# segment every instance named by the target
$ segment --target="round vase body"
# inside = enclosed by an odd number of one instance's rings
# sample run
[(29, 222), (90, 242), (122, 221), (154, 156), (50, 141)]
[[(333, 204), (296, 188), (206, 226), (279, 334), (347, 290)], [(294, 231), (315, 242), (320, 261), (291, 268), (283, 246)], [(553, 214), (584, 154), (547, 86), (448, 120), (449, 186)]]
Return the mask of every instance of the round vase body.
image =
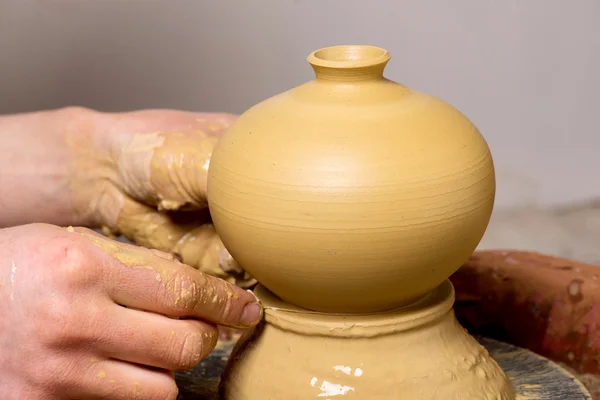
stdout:
[(225, 400), (301, 399), (324, 398), (380, 399), (463, 400), (469, 399), (488, 400), (514, 400), (515, 393), (503, 371), (484, 348), (462, 328), (456, 320), (452, 308), (454, 293), (450, 282), (446, 281), (420, 301), (401, 310), (375, 315), (338, 316), (309, 314), (283, 303), (261, 287), (255, 292), (266, 306), (264, 324), (247, 333), (238, 343), (231, 356), (222, 378), (221, 398)]
[(308, 57), (316, 73), (316, 79), (259, 103), (240, 116), (222, 137), (212, 154), (208, 179), (208, 193), (210, 212), (219, 236), (235, 260), (259, 282), (285, 301), (308, 309), (326, 312), (363, 313), (394, 309), (418, 300), (439, 285), (463, 263), (475, 249), (487, 228), (494, 202), (495, 182), (493, 162), (487, 143), (474, 125), (460, 112), (445, 102), (384, 78), (383, 70), (390, 57), (384, 49), (367, 46), (337, 46), (315, 52)]

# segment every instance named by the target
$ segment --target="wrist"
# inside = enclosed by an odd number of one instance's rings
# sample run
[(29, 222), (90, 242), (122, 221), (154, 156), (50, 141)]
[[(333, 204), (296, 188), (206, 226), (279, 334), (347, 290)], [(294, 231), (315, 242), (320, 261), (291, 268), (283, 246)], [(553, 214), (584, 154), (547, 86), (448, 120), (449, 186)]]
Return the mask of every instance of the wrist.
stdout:
[(69, 149), (66, 139), (68, 132), (79, 130), (81, 126), (88, 126), (93, 111), (76, 107), (67, 107), (62, 109), (5, 116), (0, 118), (0, 136), (2, 140), (0, 151), (0, 188), (0, 226), (11, 226), (35, 222), (43, 222), (62, 225), (75, 223), (69, 189), (70, 165)]

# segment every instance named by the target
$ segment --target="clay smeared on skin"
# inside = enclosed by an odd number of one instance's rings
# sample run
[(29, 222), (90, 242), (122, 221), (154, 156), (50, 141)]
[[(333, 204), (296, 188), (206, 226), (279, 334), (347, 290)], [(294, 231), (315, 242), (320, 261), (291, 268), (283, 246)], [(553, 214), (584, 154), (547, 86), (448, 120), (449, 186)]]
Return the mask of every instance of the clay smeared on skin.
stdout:
[(119, 180), (119, 176), (114, 159), (109, 152), (100, 151), (100, 142), (95, 138), (94, 117), (91, 121), (87, 120), (75, 126), (67, 126), (64, 136), (69, 155), (69, 171), (68, 188), (71, 193), (73, 212), (76, 216), (75, 220), (82, 221), (94, 225), (103, 225), (112, 226), (117, 223), (119, 213), (123, 205), (123, 197), (116, 184)]
[[(217, 309), (222, 310), (222, 315), (230, 315), (231, 300), (238, 300), (241, 296), (235, 291), (240, 289), (232, 286), (224, 280), (204, 274), (197, 274), (192, 275), (182, 274), (180, 268), (190, 268), (168, 254), (115, 241), (89, 230), (69, 227), (67, 231), (81, 235), (125, 266), (130, 268), (147, 270), (152, 274), (155, 281), (163, 287), (165, 293), (171, 294), (174, 308), (184, 311), (190, 310)], [(227, 324), (226, 327), (243, 329), (248, 327), (235, 324)], [(262, 319), (262, 308), (261, 306), (259, 320)], [(181, 264), (179, 269), (175, 264)], [(248, 304), (256, 302), (251, 300)]]
[(199, 209), (206, 207), (206, 178), (211, 154), (219, 138), (213, 134), (209, 134), (199, 129), (191, 129), (184, 131), (133, 135), (129, 143), (125, 145), (120, 153), (118, 161), (118, 168), (123, 186), (127, 193), (134, 198), (143, 200), (148, 204), (157, 206), (159, 210), (166, 210), (175, 211), (188, 208)]
[(133, 198), (140, 199), (153, 199), (155, 195), (154, 189), (151, 183), (151, 179), (152, 161), (156, 148), (160, 147), (165, 141), (165, 136), (157, 132), (156, 133), (140, 134), (134, 134), (131, 139), (123, 148), (117, 162), (117, 168), (123, 186)]
[[(173, 267), (172, 263), (180, 263), (166, 254), (162, 255), (159, 259), (155, 258), (158, 252), (127, 245), (82, 230), (76, 230), (75, 232), (85, 237), (124, 265), (133, 268), (147, 269), (156, 272), (155, 280), (161, 283), (166, 291), (175, 295), (174, 305), (183, 309), (187, 309), (190, 302), (196, 303), (199, 308), (203, 303), (221, 307), (230, 304), (229, 299), (239, 299), (238, 295), (222, 280), (216, 279), (208, 281), (206, 277), (199, 275), (184, 280), (176, 278), (175, 274), (179, 273), (178, 269)], [(226, 293), (226, 297), (218, 296), (218, 292)], [(160, 260), (168, 261), (166, 263), (160, 262)]]
[[(174, 223), (169, 215), (165, 213), (158, 212), (129, 198), (125, 198), (118, 222), (116, 232), (134, 240), (137, 244), (148, 248), (166, 250), (184, 263), (194, 267), (203, 272), (243, 287), (248, 287), (254, 284), (254, 280), (243, 271), (229, 267), (231, 261), (223, 254), (227, 254), (224, 246), (210, 222), (188, 223)], [(220, 260), (228, 262), (222, 265)]]
[[(95, 140), (92, 125), (88, 130), (66, 133), (66, 142), (71, 154), (71, 178), (69, 184), (74, 201), (74, 208), (80, 219), (92, 221), (94, 225), (101, 225), (104, 233), (111, 238), (122, 235), (142, 246), (164, 251), (199, 270), (243, 287), (252, 287), (256, 282), (233, 261), (215, 231), (207, 211), (206, 182), (209, 163), (213, 149), (219, 138), (216, 133), (225, 130), (231, 119), (224, 117), (207, 120), (198, 119), (197, 123), (204, 129), (190, 126), (182, 130), (123, 135), (106, 152), (98, 151), (103, 146)], [(174, 222), (171, 212), (178, 212), (180, 221)], [(196, 212), (189, 214), (186, 210), (205, 210), (204, 214)]]

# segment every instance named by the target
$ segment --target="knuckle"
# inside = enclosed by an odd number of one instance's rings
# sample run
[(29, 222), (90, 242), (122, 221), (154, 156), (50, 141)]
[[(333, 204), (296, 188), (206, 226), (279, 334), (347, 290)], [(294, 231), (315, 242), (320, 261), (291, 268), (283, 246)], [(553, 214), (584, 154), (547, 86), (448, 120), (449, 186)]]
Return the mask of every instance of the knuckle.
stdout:
[(223, 322), (224, 321), (233, 321), (238, 320), (240, 314), (236, 311), (236, 307), (234, 305), (234, 301), (233, 297), (227, 296), (223, 303), (222, 309), (222, 313), (221, 313)]
[(38, 318), (32, 321), (35, 336), (44, 347), (51, 348), (70, 344), (75, 339), (74, 332), (72, 328), (72, 316), (69, 311), (70, 307), (66, 302), (62, 302), (57, 300), (47, 304), (41, 310)]
[(197, 365), (202, 359), (209, 355), (216, 345), (218, 338), (218, 333), (216, 328), (207, 325), (204, 329), (185, 334), (181, 343), (179, 343), (179, 349), (176, 364), (177, 362), (177, 368), (184, 370), (190, 369)]
[(239, 316), (238, 306), (236, 308), (238, 297), (228, 283), (224, 281), (221, 281), (217, 283), (215, 292), (220, 294), (219, 296), (215, 296), (210, 300), (218, 312), (218, 316), (221, 321), (231, 322), (237, 320)]
[[(64, 357), (49, 357), (34, 363), (29, 364), (33, 364), (29, 374), (28, 379), (33, 386), (39, 388), (43, 388), (44, 391), (54, 393), (59, 392), (71, 386), (81, 378), (76, 376), (77, 369), (74, 365), (73, 359)], [(62, 371), (58, 375), (57, 371)]]
[(157, 301), (166, 311), (179, 316), (188, 316), (201, 314), (214, 322), (230, 322), (238, 319), (240, 311), (239, 298), (231, 284), (222, 280), (197, 272), (193, 273), (183, 270), (176, 270), (171, 273), (169, 277), (161, 282), (162, 289), (157, 292)]
[(78, 303), (73, 301), (81, 298), (81, 287), (85, 285), (89, 270), (86, 266), (86, 256), (83, 245), (76, 239), (67, 234), (60, 234), (55, 236), (48, 242), (41, 247), (38, 254), (41, 258), (36, 261), (46, 265), (52, 272), (54, 279), (51, 287), (55, 289), (50, 297), (46, 296), (48, 292), (44, 293), (44, 301), (37, 309), (36, 317), (29, 320), (27, 324), (27, 328), (44, 348), (53, 348), (57, 346), (73, 344), (81, 335), (82, 327), (77, 328), (77, 319), (81, 320), (81, 315), (77, 315), (76, 309), (80, 308)]
[(201, 289), (191, 276), (181, 271), (175, 271), (172, 274), (163, 286), (163, 291), (161, 294), (162, 301), (165, 305), (167, 309), (176, 309), (185, 314), (191, 313), (195, 310), (198, 303), (198, 299), (201, 294)]
[(54, 265), (53, 267), (62, 275), (60, 279), (64, 282), (71, 283), (79, 282), (86, 277), (90, 273), (90, 269), (86, 267), (89, 257), (86, 253), (81, 242), (72, 237), (66, 235), (57, 237), (46, 250), (49, 254), (45, 254)]

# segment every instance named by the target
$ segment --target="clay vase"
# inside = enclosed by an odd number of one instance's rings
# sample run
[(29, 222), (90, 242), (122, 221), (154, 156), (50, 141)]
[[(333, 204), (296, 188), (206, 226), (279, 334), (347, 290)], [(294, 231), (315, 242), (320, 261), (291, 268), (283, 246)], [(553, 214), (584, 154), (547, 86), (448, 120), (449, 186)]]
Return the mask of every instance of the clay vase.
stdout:
[(384, 49), (370, 46), (335, 46), (315, 51), (307, 58), (316, 75), (316, 79), (261, 102), (244, 113), (221, 138), (211, 157), (208, 180), (208, 201), (213, 222), (225, 246), (237, 262), (260, 283), (286, 302), (308, 309), (324, 312), (364, 313), (392, 310), (417, 301), (438, 286), (466, 260), (479, 243), (489, 222), (495, 195), (494, 167), (488, 146), (476, 127), (459, 111), (445, 102), (385, 78), (382, 73), (391, 56)]
[(447, 278), (471, 255), (484, 234), (492, 211), (495, 193), (494, 167), (488, 146), (476, 127), (462, 114), (447, 103), (384, 78), (383, 71), (390, 57), (384, 49), (368, 46), (337, 46), (316, 51), (307, 58), (316, 73), (316, 79), (262, 102), (244, 113), (224, 134), (212, 154), (208, 176), (208, 202), (216, 230), (234, 259), (260, 283), (255, 293), (265, 307), (265, 321), (245, 335), (232, 354), (221, 382), (221, 397), (226, 400), (297, 399), (347, 397), (358, 399), (483, 400), (512, 400), (516, 396), (506, 376), (489, 354), (458, 324), (453, 312), (454, 290)]

